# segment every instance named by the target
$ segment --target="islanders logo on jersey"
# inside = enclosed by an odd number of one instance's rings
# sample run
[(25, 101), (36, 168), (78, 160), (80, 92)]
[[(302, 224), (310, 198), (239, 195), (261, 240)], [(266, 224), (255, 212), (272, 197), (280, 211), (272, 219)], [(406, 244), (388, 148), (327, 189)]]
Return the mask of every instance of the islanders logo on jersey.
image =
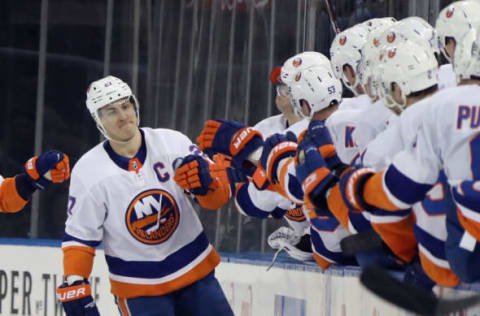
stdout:
[(165, 242), (171, 236), (178, 226), (180, 217), (178, 205), (172, 195), (164, 190), (156, 189), (151, 189), (138, 194), (131, 202), (127, 210), (125, 219), (128, 231), (137, 240), (145, 244), (155, 245)]

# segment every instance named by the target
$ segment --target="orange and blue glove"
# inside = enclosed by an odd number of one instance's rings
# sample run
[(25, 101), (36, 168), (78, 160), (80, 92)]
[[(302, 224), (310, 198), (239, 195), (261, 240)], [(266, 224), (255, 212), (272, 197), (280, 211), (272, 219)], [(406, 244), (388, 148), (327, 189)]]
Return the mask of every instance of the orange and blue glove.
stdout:
[(205, 196), (210, 190), (215, 189), (215, 183), (210, 173), (209, 163), (202, 157), (198, 155), (189, 155), (183, 158), (177, 158), (174, 162), (175, 175), (174, 178), (175, 182), (183, 189), (195, 195)]
[(308, 129), (308, 133), (311, 138), (311, 140), (317, 147), (325, 161), (327, 166), (331, 170), (335, 169), (342, 164), (342, 163), (338, 156), (329, 132), (326, 126), (324, 121), (318, 120), (312, 120), (309, 124)]
[(266, 175), (270, 183), (274, 184), (278, 182), (277, 175), (277, 170), (279, 162), (283, 159), (290, 157), (294, 157), (296, 152), (297, 146), (296, 142), (297, 140), (295, 134), (289, 131), (285, 134), (274, 134), (267, 138), (264, 143), (263, 150), (260, 160), (261, 168), (266, 171)]
[(60, 183), (69, 179), (70, 175), (69, 159), (67, 155), (57, 150), (50, 150), (38, 156), (30, 158), (25, 164), (24, 169), (24, 173), (26, 176), (28, 181), (37, 189), (43, 189), (53, 182), (54, 183)]
[(67, 316), (100, 316), (100, 315), (94, 300), (91, 294), (91, 288), (87, 279), (76, 281), (69, 285), (67, 282), (65, 282), (57, 288), (57, 297), (62, 304)]
[(250, 176), (251, 176), (255, 168), (248, 168), (246, 162), (249, 156), (263, 146), (263, 139), (260, 132), (239, 122), (219, 120), (210, 120), (205, 123), (205, 126), (197, 140), (200, 150), (204, 151), (210, 156), (216, 153), (221, 153), (232, 157), (232, 164), (236, 169), (241, 169)]
[(330, 215), (328, 208), (326, 197), (327, 191), (338, 182), (338, 178), (328, 169), (327, 164), (321, 153), (318, 149), (318, 145), (307, 132), (303, 135), (303, 139), (298, 146), (295, 158), (296, 172), (296, 178), (301, 183), (304, 194), (304, 200), (308, 207), (314, 207), (318, 215), (322, 216), (326, 216)]

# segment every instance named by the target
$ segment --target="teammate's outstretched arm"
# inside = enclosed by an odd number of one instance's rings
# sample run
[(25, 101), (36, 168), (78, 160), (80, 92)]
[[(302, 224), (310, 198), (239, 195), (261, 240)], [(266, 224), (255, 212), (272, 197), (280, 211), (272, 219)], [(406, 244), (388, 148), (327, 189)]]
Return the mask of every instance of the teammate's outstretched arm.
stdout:
[(297, 178), (302, 184), (306, 201), (313, 204), (317, 208), (326, 208), (330, 209), (347, 208), (360, 211), (378, 208), (389, 211), (394, 211), (410, 208), (414, 203), (422, 200), (427, 192), (431, 189), (432, 185), (428, 184), (417, 183), (402, 173), (391, 163), (384, 171), (376, 172), (368, 168), (350, 168), (346, 170), (338, 177), (334, 176), (328, 168), (324, 158), (320, 152), (311, 148), (315, 148), (315, 144), (309, 144), (308, 140), (299, 146), (297, 157), (305, 157), (297, 161)]
[(60, 183), (66, 181), (70, 176), (69, 157), (65, 154), (56, 150), (52, 150), (31, 158), (25, 164), (23, 172), (16, 176), (4, 179), (0, 187), (0, 212), (4, 212), (13, 213), (22, 210), (33, 194), (38, 189), (43, 189), (52, 183)]

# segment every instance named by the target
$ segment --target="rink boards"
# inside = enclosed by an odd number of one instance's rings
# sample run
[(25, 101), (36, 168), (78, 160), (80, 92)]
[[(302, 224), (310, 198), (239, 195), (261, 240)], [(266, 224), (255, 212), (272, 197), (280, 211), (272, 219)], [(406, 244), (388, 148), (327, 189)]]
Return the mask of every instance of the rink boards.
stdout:
[[(378, 299), (362, 288), (358, 281), (359, 270), (354, 267), (334, 267), (325, 272), (313, 263), (301, 264), (282, 256), (268, 272), (267, 268), (272, 255), (246, 254), (238, 255), (222, 254), (222, 262), (215, 272), (236, 315), (243, 316), (271, 315), (275, 316), (346, 315), (410, 315)], [(62, 281), (62, 254), (59, 241), (44, 240), (0, 239), (0, 315), (64, 315), (55, 298), (55, 289)], [(108, 272), (102, 249), (97, 249), (91, 281), (93, 294), (96, 298), (102, 316), (119, 315), (109, 290)], [(463, 286), (461, 291), (449, 291), (448, 295), (456, 296), (468, 294), (467, 290), (479, 290), (478, 283), (470, 286)], [(460, 315), (480, 315), (480, 307)]]

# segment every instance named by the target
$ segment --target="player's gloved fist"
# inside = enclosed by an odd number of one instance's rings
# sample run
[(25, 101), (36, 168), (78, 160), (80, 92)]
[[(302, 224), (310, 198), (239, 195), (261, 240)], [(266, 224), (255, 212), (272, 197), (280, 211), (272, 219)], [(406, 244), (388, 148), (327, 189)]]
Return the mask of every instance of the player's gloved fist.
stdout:
[(67, 155), (57, 150), (50, 150), (38, 156), (32, 157), (25, 163), (24, 172), (27, 176), (28, 180), (38, 189), (43, 189), (53, 182), (56, 183), (60, 183), (69, 179), (70, 173), (69, 159)]
[(316, 120), (312, 120), (309, 124), (308, 129), (308, 133), (322, 155), (325, 160), (327, 167), (332, 170), (340, 164), (342, 164), (338, 156), (329, 132), (327, 127), (325, 125), (324, 121)]
[(88, 280), (84, 279), (75, 282), (70, 285), (66, 282), (57, 288), (57, 297), (62, 304), (67, 316), (100, 316), (96, 305), (91, 294), (91, 289)]
[(197, 140), (200, 150), (203, 150), (209, 154), (216, 153), (222, 153), (231, 156), (233, 165), (238, 168), (242, 168), (244, 162), (249, 156), (260, 148), (263, 144), (262, 134), (254, 129), (238, 122), (218, 120), (210, 120), (205, 123), (205, 126)]
[(371, 207), (364, 201), (363, 194), (363, 188), (366, 182), (370, 177), (374, 175), (374, 170), (369, 168), (350, 168), (341, 175), (339, 182), (339, 188), (343, 199), (345, 203), (350, 209), (359, 210), (370, 210)]
[(302, 183), (302, 187), (304, 194), (304, 198), (305, 202), (309, 208), (314, 207), (319, 215), (325, 215), (329, 214), (326, 199), (326, 193), (338, 180), (327, 167), (326, 163), (316, 144), (307, 132), (298, 146), (295, 158), (296, 170), (296, 176), (298, 181)]
[(278, 182), (277, 174), (279, 163), (282, 159), (295, 156), (297, 146), (295, 134), (289, 131), (285, 134), (274, 134), (267, 138), (264, 143), (263, 150), (260, 160), (261, 167), (266, 171), (267, 177), (269, 181), (273, 184)]
[(203, 157), (196, 155), (189, 155), (183, 158), (178, 158), (174, 162), (175, 175), (174, 178), (175, 182), (183, 189), (192, 193), (193, 194), (202, 196), (207, 194), (213, 181), (210, 171), (209, 164)]

